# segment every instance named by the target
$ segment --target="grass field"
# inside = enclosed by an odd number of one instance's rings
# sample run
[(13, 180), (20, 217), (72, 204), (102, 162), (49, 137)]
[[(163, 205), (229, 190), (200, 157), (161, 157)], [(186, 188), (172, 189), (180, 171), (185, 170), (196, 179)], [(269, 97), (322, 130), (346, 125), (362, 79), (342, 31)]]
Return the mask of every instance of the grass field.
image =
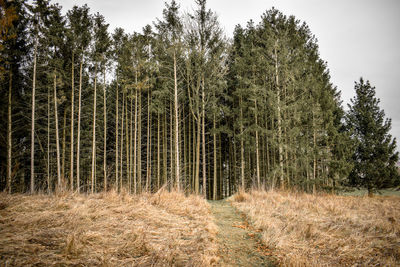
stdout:
[(208, 203), (200, 197), (192, 196), (186, 197), (182, 194), (162, 192), (152, 195), (131, 196), (127, 194), (118, 194), (111, 192), (106, 194), (83, 195), (67, 194), (55, 196), (39, 195), (32, 196), (0, 194), (0, 266), (48, 266), (52, 265), (63, 266), (67, 265), (82, 266), (211, 266), (218, 261), (215, 239), (217, 229), (210, 214)]
[[(368, 194), (368, 193), (367, 189), (355, 189), (353, 190), (340, 192), (339, 194), (341, 195), (348, 196), (367, 196)], [(377, 196), (399, 196), (400, 198), (400, 190), (398, 189), (383, 189), (378, 191), (374, 194)]]
[(253, 191), (249, 193), (239, 193), (231, 198), (232, 203), (239, 211), (243, 212), (254, 227), (260, 231), (260, 237), (265, 246), (281, 265), (286, 266), (400, 266), (400, 197), (392, 196), (376, 196), (372, 198), (364, 197), (328, 195), (312, 195), (301, 193)]

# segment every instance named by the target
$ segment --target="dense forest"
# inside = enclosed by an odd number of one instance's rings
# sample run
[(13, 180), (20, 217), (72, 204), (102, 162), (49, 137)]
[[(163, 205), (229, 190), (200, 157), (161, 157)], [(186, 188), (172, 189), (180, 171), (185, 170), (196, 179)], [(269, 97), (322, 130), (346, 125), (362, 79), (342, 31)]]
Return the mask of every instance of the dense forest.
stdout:
[(306, 24), (273, 8), (263, 13), (259, 24), (249, 20), (246, 26), (236, 26), (232, 39), (226, 38), (215, 13), (207, 8), (205, 0), (195, 0), (196, 7), (191, 13), (183, 14), (174, 0), (166, 4), (162, 14), (153, 24), (145, 26), (141, 32), (127, 33), (120, 27), (111, 33), (104, 17), (98, 13), (93, 14), (87, 5), (75, 6), (63, 16), (60, 6), (46, 0), (26, 1), (1, 1), (0, 94), (0, 190), (11, 192), (51, 192), (67, 189), (79, 192), (96, 192), (113, 189), (132, 193), (153, 192), (163, 187), (191, 193), (202, 194), (209, 199), (218, 199), (232, 194), (240, 188), (295, 188), (309, 192), (319, 190), (334, 191), (346, 186), (362, 186), (371, 190), (399, 185), (400, 180), (396, 165), (398, 158), (395, 141), (389, 133), (391, 123), (379, 107), (374, 87), (362, 79), (355, 84), (356, 94), (347, 113), (342, 106), (339, 90), (331, 82), (327, 63), (320, 57), (316, 38)]

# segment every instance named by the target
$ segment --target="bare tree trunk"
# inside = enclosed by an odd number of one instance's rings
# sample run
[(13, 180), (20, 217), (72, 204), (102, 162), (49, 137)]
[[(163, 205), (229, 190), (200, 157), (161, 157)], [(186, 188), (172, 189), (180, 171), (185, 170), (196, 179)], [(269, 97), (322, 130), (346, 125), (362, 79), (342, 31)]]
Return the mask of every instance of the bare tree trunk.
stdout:
[(202, 155), (203, 163), (202, 161), (203, 171), (203, 194), (205, 198), (207, 197), (206, 192), (206, 149), (205, 130), (205, 93), (204, 77), (202, 77), (202, 149), (203, 153)]
[(50, 100), (51, 98), (50, 87), (48, 87), (48, 91), (47, 93), (48, 97), (47, 113), (47, 164), (46, 168), (47, 174), (47, 189), (49, 195), (51, 190), (50, 179)]
[(316, 176), (317, 167), (316, 150), (316, 136), (315, 125), (314, 110), (313, 112), (313, 192), (315, 195), (316, 191)]
[[(259, 190), (261, 186), (260, 181), (260, 172), (259, 155), (259, 144), (258, 133), (258, 129), (256, 129), (256, 133), (255, 131), (256, 137), (256, 169), (257, 183), (257, 187)], [(257, 105), (257, 100), (255, 100), (255, 121), (256, 127), (258, 127), (258, 121), (257, 116), (258, 118)]]
[(72, 59), (71, 78), (71, 127), (70, 146), (70, 188), (72, 192), (73, 190), (73, 185), (74, 165), (74, 53), (72, 53)]
[(147, 127), (146, 146), (146, 191), (149, 192), (150, 186), (150, 167), (151, 169), (150, 162), (150, 119), (150, 92), (148, 92), (147, 105)]
[(132, 168), (134, 168), (132, 162), (133, 164), (133, 100), (132, 93), (131, 91), (130, 104), (130, 147), (129, 145), (130, 150), (129, 154), (130, 160), (129, 159), (130, 164), (129, 169), (130, 170), (129, 173), (130, 182), (129, 189), (129, 193), (132, 193)]
[(240, 148), (241, 154), (241, 186), (244, 191), (245, 187), (245, 172), (244, 174), (245, 168), (244, 149), (244, 140), (243, 134), (244, 130), (243, 123), (243, 115), (242, 100), (242, 96), (240, 96), (239, 104), (240, 108), (240, 140), (241, 150)]
[(157, 191), (160, 187), (160, 114), (161, 113), (157, 112)]
[(201, 126), (201, 118), (200, 113), (197, 119), (197, 136), (196, 147), (196, 161), (195, 180), (195, 193), (198, 194), (199, 194), (200, 186), (200, 144)]
[(11, 188), (12, 176), (11, 178), (12, 172), (11, 173), (12, 167), (11, 168), (12, 163), (12, 70), (10, 66), (9, 77), (9, 83), (8, 104), (8, 119), (7, 140), (7, 187), (8, 193), (11, 193)]
[(123, 180), (122, 181), (123, 175), (123, 149), (124, 131), (124, 121), (125, 103), (125, 93), (123, 89), (122, 109), (121, 118), (121, 141), (120, 162), (120, 190), (122, 190), (122, 186)]
[(118, 181), (119, 175), (118, 177), (119, 165), (119, 157), (118, 150), (119, 146), (118, 144), (119, 126), (119, 121), (118, 123), (119, 115), (119, 100), (118, 79), (118, 75), (117, 75), (116, 94), (116, 132), (115, 151), (115, 164), (116, 168), (115, 181), (115, 189), (118, 190)]
[(174, 161), (174, 144), (173, 146), (174, 141), (173, 134), (174, 136), (173, 126), (174, 120), (173, 109), (172, 105), (173, 105), (172, 101), (170, 101), (170, 142), (170, 177), (171, 181), (169, 186), (170, 186), (171, 190), (174, 185), (174, 181), (175, 177), (174, 172)]
[(96, 101), (97, 97), (97, 87), (96, 89), (97, 83), (97, 63), (95, 67), (94, 87), (94, 91), (93, 118), (92, 147), (92, 154), (91, 173), (91, 193), (93, 194), (95, 190), (95, 183), (96, 177), (95, 173), (96, 169), (95, 165), (96, 163), (96, 109), (97, 105)]
[(166, 184), (167, 182), (167, 124), (166, 111), (164, 111), (163, 128), (163, 184)]
[(274, 50), (275, 56), (275, 77), (276, 81), (277, 97), (277, 103), (278, 115), (277, 119), (278, 127), (278, 136), (279, 156), (280, 174), (280, 178), (281, 188), (285, 187), (284, 183), (283, 172), (283, 157), (282, 136), (281, 116), (280, 97), (279, 79), (278, 70), (278, 64), (277, 47), (277, 43), (276, 41)]
[(62, 149), (62, 155), (61, 172), (61, 176), (64, 181), (65, 178), (65, 166), (66, 154), (65, 156), (66, 148), (66, 120), (67, 108), (64, 109), (63, 124), (63, 132)]
[(106, 78), (105, 69), (104, 67), (103, 74), (103, 78), (104, 82), (103, 87), (103, 96), (104, 116), (104, 140), (103, 159), (103, 163), (104, 183), (104, 191), (107, 191), (107, 171), (106, 167), (107, 159), (107, 118), (106, 114), (107, 110), (106, 101)]
[(174, 52), (174, 102), (175, 124), (175, 153), (176, 161), (175, 159), (176, 171), (176, 176), (175, 181), (176, 179), (176, 186), (179, 193), (180, 190), (180, 169), (179, 148), (179, 128), (178, 107), (178, 98), (177, 77), (176, 62), (176, 58), (175, 49)]
[(216, 132), (215, 134), (216, 128), (216, 117), (215, 112), (214, 110), (213, 119), (213, 160), (214, 166), (213, 175), (214, 173), (213, 182), (213, 200), (216, 200), (217, 198), (217, 146), (216, 141), (217, 143), (216, 136)]
[(138, 178), (138, 186), (139, 186), (138, 190), (141, 194), (142, 190), (142, 172), (141, 163), (142, 165), (141, 158), (141, 150), (142, 146), (141, 139), (141, 126), (142, 122), (141, 115), (142, 110), (141, 99), (142, 92), (140, 90), (138, 93), (138, 150), (138, 168), (137, 172)]
[(59, 138), (58, 119), (57, 103), (56, 88), (57, 83), (56, 82), (56, 75), (54, 72), (54, 105), (55, 109), (54, 110), (55, 116), (56, 134), (56, 144), (57, 162), (57, 177), (58, 189), (61, 189), (61, 179), (60, 160), (60, 155)]
[(78, 194), (80, 191), (80, 134), (81, 114), (81, 102), (82, 82), (82, 78), (83, 60), (83, 56), (82, 54), (80, 65), (80, 75), (79, 79), (78, 108), (78, 119), (77, 146), (77, 160), (76, 164), (77, 176), (76, 185)]
[(130, 191), (130, 166), (129, 147), (129, 132), (130, 134), (129, 128), (128, 109), (128, 96), (126, 96), (125, 110), (125, 127), (126, 131), (125, 132), (126, 150), (126, 173), (127, 179), (128, 191)]
[(35, 143), (34, 139), (35, 127), (35, 100), (36, 80), (36, 72), (37, 58), (37, 54), (38, 38), (36, 37), (34, 49), (34, 59), (33, 74), (32, 95), (32, 105), (31, 126), (31, 169), (30, 186), (30, 190), (31, 194), (33, 194), (35, 190), (35, 179), (34, 175), (35, 175), (34, 169)]
[[(136, 195), (137, 191), (137, 117), (138, 107), (137, 109), (138, 102), (137, 96), (138, 97), (137, 91), (137, 87), (135, 90), (135, 101), (134, 128), (134, 141), (133, 139), (134, 144), (133, 151), (134, 155), (133, 160), (133, 172), (134, 188), (134, 192)], [(136, 84), (137, 82), (137, 71), (136, 73)]]

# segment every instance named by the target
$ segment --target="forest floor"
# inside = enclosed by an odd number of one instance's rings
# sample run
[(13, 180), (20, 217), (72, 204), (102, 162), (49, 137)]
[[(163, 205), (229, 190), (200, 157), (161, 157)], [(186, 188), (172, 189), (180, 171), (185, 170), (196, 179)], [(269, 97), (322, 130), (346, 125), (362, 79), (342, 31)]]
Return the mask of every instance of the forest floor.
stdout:
[(264, 254), (259, 238), (259, 234), (249, 226), (244, 216), (242, 216), (232, 207), (230, 203), (224, 200), (218, 201), (209, 201), (212, 213), (214, 217), (214, 221), (218, 228), (217, 240), (218, 242), (220, 262), (221, 266), (274, 266), (268, 256)]

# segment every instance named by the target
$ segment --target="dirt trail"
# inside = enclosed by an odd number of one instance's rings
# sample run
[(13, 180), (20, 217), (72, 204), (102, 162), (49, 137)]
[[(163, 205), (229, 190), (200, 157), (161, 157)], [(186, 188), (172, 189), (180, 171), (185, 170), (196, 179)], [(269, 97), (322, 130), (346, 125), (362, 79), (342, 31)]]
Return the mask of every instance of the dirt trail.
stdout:
[(223, 201), (209, 201), (216, 225), (218, 226), (219, 230), (217, 237), (220, 249), (219, 254), (221, 258), (221, 266), (274, 266), (271, 261), (270, 262), (266, 256), (264, 256), (257, 251), (257, 241), (254, 233), (244, 227), (245, 223), (241, 217), (231, 205), (227, 201), (221, 200)]

